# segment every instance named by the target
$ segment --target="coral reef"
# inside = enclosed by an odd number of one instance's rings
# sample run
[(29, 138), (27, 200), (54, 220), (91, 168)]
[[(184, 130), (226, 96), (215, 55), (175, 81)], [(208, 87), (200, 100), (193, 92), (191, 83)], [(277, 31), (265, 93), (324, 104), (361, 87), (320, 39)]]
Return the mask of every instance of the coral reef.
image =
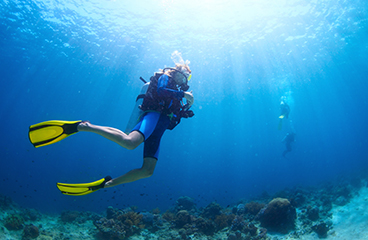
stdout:
[(79, 215), (79, 212), (77, 211), (64, 211), (63, 213), (62, 211), (60, 218), (62, 222), (66, 223), (70, 223), (77, 219)]
[(133, 235), (140, 232), (145, 226), (142, 221), (143, 215), (135, 212), (131, 209), (120, 210), (109, 207), (107, 210), (107, 218), (101, 218), (93, 223), (99, 231), (102, 239), (123, 239)]
[(310, 221), (315, 221), (319, 219), (319, 208), (317, 207), (313, 207), (309, 205), (307, 208), (307, 215), (308, 219), (312, 220)]
[(232, 221), (235, 219), (235, 215), (233, 214), (226, 214), (222, 213), (222, 214), (216, 216), (215, 220), (214, 221), (217, 227), (217, 230), (220, 230), (227, 227), (231, 225)]
[(155, 214), (148, 212), (143, 212), (139, 213), (142, 215), (142, 223), (145, 225), (145, 229), (149, 230), (151, 232), (155, 232), (165, 227), (165, 223), (167, 223), (160, 214)]
[(282, 233), (286, 233), (290, 230), (294, 229), (295, 222), (296, 216), (296, 210), (290, 203), (288, 199), (282, 198), (275, 198), (264, 207), (260, 211), (257, 215), (257, 217), (260, 221), (262, 226), (273, 231)]
[(24, 222), (24, 218), (18, 214), (11, 214), (5, 218), (5, 222), (4, 226), (9, 230), (19, 230), (23, 229), (24, 225), (23, 227)]
[(29, 220), (30, 221), (36, 221), (41, 219), (41, 214), (35, 209), (25, 209), (22, 214), (23, 218), (27, 221)]
[(154, 214), (160, 214), (160, 212), (161, 212), (159, 208), (154, 208), (156, 209), (152, 209), (151, 212)]
[(251, 201), (253, 202), (250, 202), (246, 204), (245, 204), (244, 208), (246, 213), (250, 213), (252, 215), (257, 215), (258, 213), (265, 205), (264, 203), (255, 202)]
[(23, 240), (28, 240), (37, 238), (39, 235), (39, 231), (38, 227), (35, 226), (31, 224), (30, 225), (26, 225), (23, 230), (22, 239)]
[(165, 212), (162, 216), (163, 220), (164, 219), (168, 222), (172, 222), (175, 218), (175, 213), (174, 213), (169, 210)]
[(179, 228), (180, 228), (187, 224), (190, 224), (193, 220), (192, 216), (191, 216), (187, 210), (181, 210), (175, 215), (174, 222), (176, 227)]
[(228, 236), (227, 240), (239, 240), (243, 239), (242, 234), (240, 231), (235, 231), (237, 232), (232, 232), (228, 234)]
[(179, 197), (176, 202), (176, 209), (177, 211), (184, 210), (191, 211), (189, 210), (196, 209), (196, 204), (192, 198), (185, 196), (183, 197)]
[(200, 232), (206, 235), (213, 235), (216, 229), (214, 222), (208, 219), (207, 219), (200, 217), (196, 219), (195, 218), (195, 223), (198, 230)]
[(209, 218), (214, 219), (216, 216), (221, 214), (222, 207), (217, 203), (216, 202), (212, 202), (204, 209), (201, 215), (206, 218)]
[(51, 217), (45, 220), (45, 216), (34, 209), (23, 209), (19, 207), (8, 198), (0, 196), (0, 206), (4, 212), (0, 228), (0, 235), (11, 235), (10, 239), (21, 239), (25, 240), (38, 239), (50, 239), (61, 240), (65, 239), (112, 240), (141, 239), (172, 239), (176, 240), (205, 239), (247, 240), (292, 239), (304, 238), (302, 236), (325, 238), (329, 235), (336, 236), (338, 230), (333, 215), (339, 209), (348, 209), (352, 206), (344, 206), (361, 194), (355, 186), (361, 186), (365, 189), (365, 185), (359, 179), (352, 182), (346, 181), (334, 185), (330, 183), (316, 188), (303, 189), (299, 188), (287, 189), (277, 192), (273, 197), (266, 193), (257, 198), (252, 198), (252, 201), (240, 200), (235, 204), (224, 208), (214, 201), (205, 207), (197, 208), (194, 200), (188, 197), (179, 197), (173, 206), (163, 213), (157, 208), (150, 211), (138, 212), (135, 206), (123, 209), (119, 209), (112, 207), (107, 208), (104, 216), (95, 213), (78, 211), (63, 211), (58, 218)]
[(327, 223), (323, 222), (321, 222), (312, 226), (312, 230), (317, 233), (319, 238), (325, 238), (327, 237), (327, 233), (330, 229), (330, 227)]
[[(236, 233), (238, 232), (247, 237), (247, 239), (253, 239), (251, 238), (257, 239), (261, 239), (265, 237), (267, 230), (261, 228), (259, 229), (256, 227), (254, 223), (246, 221), (242, 216), (236, 216), (233, 220), (231, 225), (230, 228), (230, 232), (232, 233)], [(231, 236), (234, 237), (234, 235)]]

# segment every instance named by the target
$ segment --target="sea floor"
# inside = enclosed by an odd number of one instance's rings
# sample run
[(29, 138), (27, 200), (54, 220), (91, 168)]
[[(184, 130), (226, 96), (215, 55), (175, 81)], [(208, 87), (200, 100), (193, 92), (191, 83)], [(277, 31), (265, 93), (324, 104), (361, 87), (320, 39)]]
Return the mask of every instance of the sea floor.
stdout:
[(368, 239), (368, 188), (364, 187), (355, 193), (355, 195), (350, 201), (350, 202), (343, 206), (334, 205), (331, 211), (332, 215), (330, 221), (332, 221), (332, 229), (328, 231), (327, 237), (323, 238), (319, 238), (317, 234), (313, 232), (296, 238), (291, 236), (273, 235), (268, 235), (273, 239), (279, 239), (292, 240), (296, 239), (301, 240), (312, 240), (316, 239), (335, 240), (363, 240)]
[[(345, 203), (333, 204), (326, 215), (321, 214), (317, 222), (326, 222), (329, 229), (326, 236), (318, 236), (317, 232), (310, 229), (314, 222), (303, 220), (303, 209), (306, 205), (295, 209), (297, 214), (295, 228), (283, 234), (267, 231), (267, 234), (250, 236), (243, 233), (235, 234), (235, 230), (231, 235), (231, 224), (210, 234), (205, 234), (195, 231), (183, 233), (185, 226), (180, 229), (175, 228), (175, 219), (164, 221), (160, 226), (153, 231), (154, 227), (148, 228), (143, 227), (135, 228), (135, 232), (126, 237), (122, 236), (101, 234), (102, 228), (97, 226), (95, 222), (102, 217), (107, 217), (92, 213), (84, 213), (84, 218), (70, 216), (68, 215), (55, 215), (53, 216), (39, 213), (35, 210), (26, 210), (7, 200), (8, 204), (4, 204), (0, 206), (0, 240), (13, 240), (26, 239), (49, 240), (62, 240), (71, 239), (76, 240), (81, 239), (86, 240), (107, 239), (151, 240), (158, 239), (201, 239), (205, 240), (214, 239), (234, 240), (259, 239), (279, 240), (283, 239), (308, 240), (318, 239), (335, 240), (353, 240), (368, 239), (368, 188), (366, 186), (350, 191), (351, 198)], [(21, 227), (14, 229), (9, 224), (9, 217), (15, 215), (20, 216), (22, 220)], [(32, 235), (32, 229), (25, 230), (27, 226), (34, 226), (39, 230), (37, 234)], [(258, 234), (262, 228), (258, 222), (254, 221)], [(319, 196), (321, 193), (317, 191), (316, 195)], [(110, 230), (117, 227), (114, 225)], [(106, 219), (106, 221), (112, 221), (110, 216), (110, 220)], [(307, 203), (310, 205), (314, 201)]]

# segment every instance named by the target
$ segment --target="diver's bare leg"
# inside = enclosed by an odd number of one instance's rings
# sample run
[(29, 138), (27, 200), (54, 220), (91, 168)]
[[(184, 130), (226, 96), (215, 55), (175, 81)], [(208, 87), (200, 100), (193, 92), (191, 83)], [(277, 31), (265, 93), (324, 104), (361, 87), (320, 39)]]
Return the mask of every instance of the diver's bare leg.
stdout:
[(137, 169), (134, 169), (121, 176), (106, 182), (105, 187), (105, 188), (110, 187), (112, 187), (121, 184), (132, 182), (141, 179), (150, 177), (153, 173), (157, 162), (157, 158), (145, 157), (144, 160), (142, 167)]
[(134, 149), (138, 146), (144, 141), (144, 137), (143, 136), (140, 132), (136, 131), (131, 132), (129, 135), (126, 134), (120, 130), (115, 128), (103, 126), (94, 125), (88, 122), (81, 122), (78, 126), (78, 131), (82, 131), (91, 132), (98, 134), (118, 144), (127, 149)]

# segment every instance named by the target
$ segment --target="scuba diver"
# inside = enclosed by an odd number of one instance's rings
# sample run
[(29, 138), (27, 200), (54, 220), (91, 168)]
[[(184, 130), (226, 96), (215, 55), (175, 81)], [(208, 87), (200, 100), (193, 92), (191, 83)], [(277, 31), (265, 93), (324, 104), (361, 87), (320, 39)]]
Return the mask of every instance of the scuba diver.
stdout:
[(286, 148), (283, 153), (282, 156), (285, 157), (287, 153), (292, 151), (291, 143), (295, 142), (295, 135), (297, 135), (293, 132), (289, 132), (291, 133), (287, 133), (285, 137), (283, 138), (282, 142), (285, 143)]
[(286, 118), (288, 119), (290, 111), (290, 107), (286, 102), (283, 96), (280, 103), (280, 111), (279, 122), (278, 129), (281, 130), (282, 128), (283, 119)]
[[(145, 84), (143, 89), (138, 97), (136, 101), (138, 106), (133, 111), (132, 115), (140, 117), (129, 121), (127, 129), (130, 132), (125, 133), (118, 129), (110, 127), (95, 125), (87, 121), (60, 121), (56, 120), (44, 122), (30, 126), (29, 133), (29, 138), (31, 142), (36, 148), (57, 142), (77, 132), (90, 132), (98, 134), (116, 143), (125, 148), (130, 150), (134, 149), (144, 142), (143, 163), (141, 168), (134, 169), (116, 178), (112, 178), (109, 176), (91, 183), (81, 183), (77, 184), (61, 183), (57, 183), (57, 186), (63, 194), (76, 196), (89, 194), (102, 188), (111, 187), (149, 177), (153, 174), (158, 158), (161, 137), (162, 137), (167, 128), (171, 130), (180, 122), (181, 118), (186, 118), (193, 117), (194, 113), (188, 109), (192, 106), (194, 99), (192, 92), (186, 91), (189, 89), (188, 82), (191, 77), (191, 71), (188, 65), (190, 62), (187, 60), (184, 62), (179, 52), (175, 51), (172, 56), (175, 63), (175, 67), (161, 69), (150, 78), (150, 82)], [(181, 100), (186, 99), (186, 104)]]

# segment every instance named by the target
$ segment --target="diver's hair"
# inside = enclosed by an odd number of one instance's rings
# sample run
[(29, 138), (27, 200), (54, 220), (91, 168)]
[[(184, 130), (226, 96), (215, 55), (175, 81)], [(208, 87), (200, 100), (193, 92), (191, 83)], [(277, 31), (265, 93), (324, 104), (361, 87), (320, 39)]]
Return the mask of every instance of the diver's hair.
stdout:
[[(169, 76), (170, 77), (174, 77), (174, 75), (176, 72), (175, 70), (171, 69), (166, 69), (164, 72), (164, 69), (159, 69), (158, 72), (155, 73), (160, 74), (165, 74)], [(183, 72), (184, 69), (190, 73), (191, 73), (191, 71), (188, 65), (189, 64), (176, 64), (176, 66), (174, 68), (182, 72)]]
[(190, 73), (191, 73), (191, 71), (188, 65), (189, 63), (188, 64), (186, 63), (184, 64), (176, 64), (175, 68), (178, 69), (178, 70), (183, 72), (184, 69)]

